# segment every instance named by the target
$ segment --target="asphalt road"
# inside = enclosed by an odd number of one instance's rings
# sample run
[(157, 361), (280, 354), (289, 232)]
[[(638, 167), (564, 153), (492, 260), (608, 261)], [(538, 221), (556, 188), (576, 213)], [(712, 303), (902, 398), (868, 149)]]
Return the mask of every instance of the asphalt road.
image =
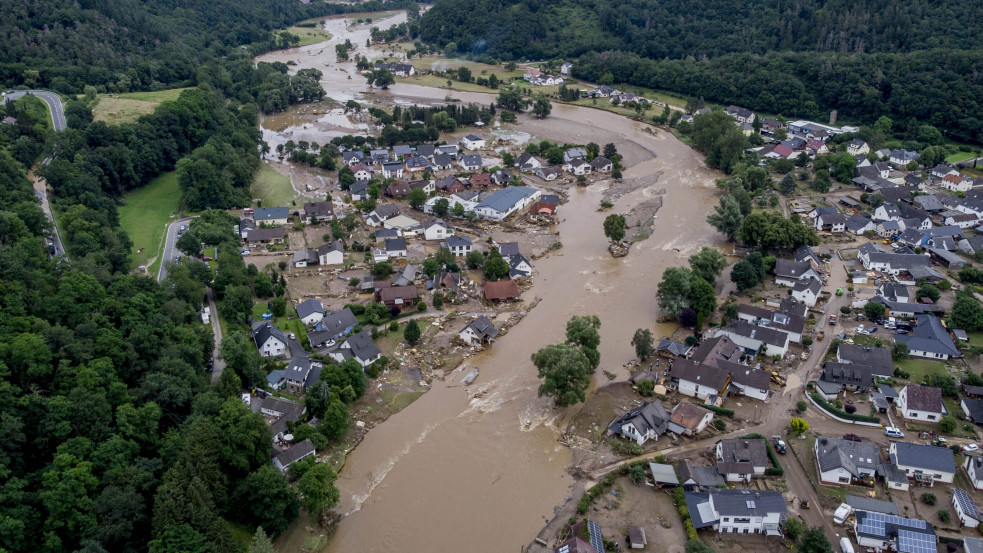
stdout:
[(162, 256), (157, 278), (160, 283), (166, 276), (166, 262), (173, 262), (174, 257), (180, 253), (176, 246), (177, 236), (178, 231), (181, 225), (186, 225), (191, 220), (190, 216), (173, 221), (169, 224), (166, 233), (164, 246), (162, 250)]
[(4, 95), (4, 101), (8, 99), (13, 100), (26, 95), (32, 95), (37, 97), (46, 103), (49, 109), (52, 119), (54, 131), (61, 131), (67, 128), (64, 112), (64, 107), (58, 95), (52, 92), (41, 90), (16, 90)]
[(222, 340), (223, 335), (217, 312), (217, 308), (211, 288), (208, 288), (206, 294), (207, 304), (211, 311), (210, 322), (214, 337), (214, 345), (212, 355), (214, 362), (213, 371), (211, 374), (211, 381), (213, 384), (217, 382), (226, 366), (226, 362), (219, 357), (219, 346)]

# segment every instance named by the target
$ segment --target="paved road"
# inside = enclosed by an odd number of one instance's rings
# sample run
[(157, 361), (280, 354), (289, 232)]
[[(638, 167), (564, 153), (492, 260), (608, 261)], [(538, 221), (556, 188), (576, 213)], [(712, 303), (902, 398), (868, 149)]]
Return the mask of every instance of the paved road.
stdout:
[(217, 382), (226, 366), (226, 362), (219, 357), (219, 346), (223, 336), (221, 327), (218, 316), (217, 308), (211, 288), (208, 288), (206, 294), (207, 304), (211, 311), (210, 322), (214, 337), (214, 345), (212, 355), (214, 362), (213, 371), (211, 374), (211, 381), (213, 384)]
[[(189, 217), (185, 217), (174, 221), (169, 224), (166, 233), (164, 246), (162, 250), (161, 257), (157, 279), (160, 283), (166, 276), (166, 262), (172, 262), (175, 256), (181, 253), (176, 247), (177, 235), (181, 225), (185, 225), (192, 219)], [(212, 311), (214, 314), (214, 307)]]
[(55, 93), (42, 90), (16, 90), (4, 95), (4, 102), (8, 99), (13, 100), (26, 95), (32, 95), (37, 97), (46, 103), (49, 109), (55, 131), (61, 131), (67, 128), (64, 112), (64, 107), (59, 96)]
[[(52, 239), (54, 247), (53, 255), (63, 255), (67, 257), (67, 253), (57, 224), (54, 218), (48, 196), (48, 191), (46, 185), (46, 180), (38, 176), (34, 176), (33, 181), (33, 186), (35, 194), (40, 200), (42, 210), (51, 223), (54, 230), (54, 235)], [(51, 158), (47, 158), (43, 163), (46, 164)]]

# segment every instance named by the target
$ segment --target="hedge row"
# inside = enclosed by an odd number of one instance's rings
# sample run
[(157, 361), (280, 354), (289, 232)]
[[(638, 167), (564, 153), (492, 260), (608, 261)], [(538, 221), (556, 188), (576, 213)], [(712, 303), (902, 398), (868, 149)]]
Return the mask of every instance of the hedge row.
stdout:
[(696, 404), (715, 413), (721, 415), (733, 418), (735, 411), (730, 409), (723, 408), (700, 403)]
[(685, 493), (682, 487), (677, 487), (674, 491), (674, 497), (676, 505), (681, 517), (687, 536), (688, 540), (697, 540), (698, 536), (697, 532), (692, 522), (685, 499)]
[(840, 418), (861, 422), (880, 423), (880, 419), (877, 417), (855, 414), (851, 414), (837, 408), (826, 400), (822, 395), (817, 392), (811, 393), (811, 396), (814, 401), (830, 413)]
[(587, 491), (578, 504), (577, 512), (580, 514), (585, 514), (593, 500), (604, 492), (608, 488), (612, 485), (617, 475), (617, 472), (612, 472), (607, 475), (598, 483)]

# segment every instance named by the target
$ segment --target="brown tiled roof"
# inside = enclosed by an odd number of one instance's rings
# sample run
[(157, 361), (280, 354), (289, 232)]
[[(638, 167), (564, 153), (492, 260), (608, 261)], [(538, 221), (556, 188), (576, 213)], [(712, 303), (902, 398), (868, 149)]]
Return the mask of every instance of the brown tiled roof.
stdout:
[(518, 298), (519, 294), (518, 286), (515, 282), (508, 280), (489, 282), (484, 285), (484, 296), (486, 300), (500, 300)]
[(413, 286), (390, 286), (379, 290), (377, 294), (380, 302), (391, 302), (397, 299), (403, 299), (404, 301), (418, 299), (418, 294), (417, 289)]
[(677, 405), (670, 417), (670, 421), (684, 428), (691, 430), (695, 430), (706, 414), (711, 411), (690, 402), (684, 402)]
[(910, 409), (938, 413), (942, 412), (943, 406), (941, 389), (933, 387), (913, 385), (906, 386), (907, 392), (907, 407)]

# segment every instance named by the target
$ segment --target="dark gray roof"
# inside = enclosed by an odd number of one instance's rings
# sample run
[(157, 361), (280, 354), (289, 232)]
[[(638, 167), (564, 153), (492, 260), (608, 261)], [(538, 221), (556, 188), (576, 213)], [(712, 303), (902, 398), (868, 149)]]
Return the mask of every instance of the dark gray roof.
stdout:
[(613, 432), (618, 434), (622, 433), (622, 426), (630, 423), (637, 429), (640, 434), (646, 434), (648, 430), (652, 430), (658, 435), (665, 433), (668, 428), (668, 425), (670, 416), (660, 401), (656, 401), (648, 402), (627, 412), (625, 415), (616, 419), (609, 425), (609, 429)]
[(407, 241), (403, 238), (389, 238), (385, 240), (385, 249), (389, 252), (393, 252), (406, 250), (407, 246)]
[(797, 262), (793, 260), (785, 259), (777, 259), (774, 272), (776, 276), (797, 279), (801, 278), (801, 276), (813, 268), (809, 262)]
[(320, 300), (311, 298), (300, 303), (295, 308), (298, 316), (302, 319), (314, 313), (324, 313), (324, 310)]
[(694, 527), (700, 528), (712, 525), (717, 520), (702, 520), (700, 505), (712, 501), (713, 510), (717, 516), (762, 517), (776, 513), (783, 514), (787, 512), (787, 506), (783, 495), (776, 491), (760, 491), (729, 489), (717, 489), (702, 493), (687, 492), (685, 495), (687, 504)]
[(368, 330), (363, 331), (348, 338), (347, 341), (354, 356), (362, 361), (367, 360), (381, 354), (381, 350), (373, 343), (371, 336)]
[(326, 313), (323, 319), (317, 326), (318, 330), (323, 331), (328, 333), (329, 338), (334, 338), (346, 330), (358, 324), (357, 318), (353, 313), (350, 308), (347, 307), (340, 311)]
[(902, 442), (891, 442), (896, 448), (896, 454), (897, 464), (906, 466), (915, 467), (932, 471), (954, 473), (955, 471), (954, 455), (952, 449)]
[(280, 413), (279, 417), (284, 420), (295, 422), (300, 419), (305, 410), (305, 406), (301, 404), (281, 398), (273, 397), (267, 397), (262, 400), (261, 409), (265, 408), (276, 413)]
[(675, 356), (683, 356), (693, 349), (692, 347), (678, 342), (673, 341), (667, 338), (661, 338), (656, 348), (656, 351), (666, 351)]
[(736, 438), (720, 440), (722, 457), (724, 463), (741, 462), (749, 462), (756, 467), (769, 466), (766, 443), (765, 439)]
[(445, 153), (435, 154), (433, 157), (433, 162), (435, 166), (442, 167), (451, 165), (452, 161), (451, 156)]
[(253, 217), (255, 221), (286, 218), (289, 216), (289, 209), (286, 207), (273, 207), (269, 208), (254, 208)]
[(469, 328), (480, 338), (484, 339), (493, 338), (498, 334), (497, 330), (489, 319), (485, 316), (481, 315), (465, 327), (465, 329)]
[(874, 370), (870, 367), (865, 365), (855, 364), (841, 363), (833, 361), (828, 361), (823, 365), (822, 380), (828, 382), (843, 385), (862, 387), (871, 387), (874, 382)]
[(911, 350), (926, 351), (932, 353), (946, 354), (952, 356), (960, 356), (959, 352), (945, 328), (939, 319), (933, 315), (919, 314), (916, 318), (916, 327), (912, 332), (906, 335), (895, 335), (895, 341), (906, 342)]
[(720, 335), (704, 341), (696, 350), (693, 354), (690, 359), (696, 362), (704, 363), (716, 366), (719, 360), (733, 361), (739, 359), (741, 352), (741, 348), (735, 344), (727, 335)]
[(842, 385), (834, 383), (829, 382), (824, 380), (817, 380), (816, 385), (820, 390), (822, 392), (827, 395), (833, 395), (838, 394), (842, 387)]
[(280, 464), (284, 469), (293, 463), (304, 457), (315, 453), (314, 445), (310, 439), (306, 439), (293, 445), (288, 449), (276, 457)]
[(859, 345), (841, 343), (838, 348), (837, 355), (843, 362), (868, 366), (875, 370), (875, 374), (886, 375), (893, 375), (893, 367), (890, 349), (886, 348), (872, 348)]
[(725, 480), (718, 472), (715, 466), (699, 466), (690, 464), (689, 460), (685, 460), (677, 466), (677, 471), (681, 482), (685, 484), (691, 479), (695, 485), (707, 487), (713, 487), (725, 485)]
[(285, 372), (285, 376), (287, 380), (297, 383), (304, 384), (307, 380), (313, 364), (309, 358), (297, 356), (292, 358), (288, 364)]
[(817, 440), (817, 461), (821, 472), (843, 468), (856, 477), (861, 477), (860, 469), (867, 469), (874, 472), (881, 463), (878, 447), (872, 443), (862, 442), (820, 436)]
[(384, 204), (376, 207), (373, 211), (379, 218), (384, 219), (394, 216), (399, 214), (399, 209), (397, 205), (393, 204)]
[(462, 165), (467, 166), (479, 166), (482, 164), (481, 160), (481, 156), (476, 154), (469, 154), (461, 157), (460, 161)]
[(784, 332), (767, 327), (754, 325), (744, 320), (739, 320), (730, 323), (721, 330), (724, 332), (730, 332), (734, 334), (763, 342), (763, 343), (780, 347), (785, 347), (788, 343), (788, 335)]
[(766, 391), (769, 389), (771, 376), (769, 372), (733, 362), (725, 361), (719, 361), (718, 365), (721, 369), (730, 371), (731, 381), (741, 387), (746, 387)]
[(255, 329), (253, 333), (254, 340), (258, 348), (261, 348), (271, 336), (277, 339), (286, 345), (288, 343), (284, 332), (271, 324), (266, 324)]
[(815, 253), (809, 245), (804, 245), (796, 250), (794, 253), (794, 257), (795, 261), (799, 262), (810, 259), (814, 260), (817, 264), (820, 263), (820, 258)]
[(285, 233), (283, 228), (278, 227), (276, 228), (263, 228), (253, 229), (248, 231), (248, 242), (264, 242), (279, 238), (284, 238)]
[(983, 423), (983, 400), (977, 399), (964, 398), (962, 402), (965, 407), (965, 410), (969, 412), (968, 416), (974, 423)]
[(318, 255), (325, 255), (334, 251), (344, 252), (344, 243), (339, 239), (318, 247), (316, 251)]
[(520, 253), (519, 246), (517, 242), (505, 242), (498, 245), (499, 253), (504, 257), (509, 257), (513, 255), (517, 255)]
[(970, 517), (979, 521), (983, 521), (983, 519), (975, 503), (967, 491), (959, 488), (953, 488), (953, 495), (954, 501), (958, 503), (963, 513)]
[(879, 500), (860, 496), (846, 495), (845, 502), (855, 509), (876, 512), (893, 515), (899, 515), (899, 510), (896, 504), (892, 502)]
[(471, 246), (473, 243), (471, 239), (467, 237), (463, 236), (451, 236), (446, 239), (446, 243), (449, 248)]
[(963, 539), (963, 545), (966, 553), (983, 553), (983, 539), (979, 538), (965, 537)]
[(886, 384), (879, 386), (879, 392), (887, 398), (897, 398), (898, 396), (897, 392), (890, 386)]
[(729, 372), (716, 366), (694, 362), (690, 359), (679, 358), (674, 361), (670, 374), (671, 380), (682, 380), (695, 383), (718, 390), (723, 390), (727, 383), (729, 378)]

